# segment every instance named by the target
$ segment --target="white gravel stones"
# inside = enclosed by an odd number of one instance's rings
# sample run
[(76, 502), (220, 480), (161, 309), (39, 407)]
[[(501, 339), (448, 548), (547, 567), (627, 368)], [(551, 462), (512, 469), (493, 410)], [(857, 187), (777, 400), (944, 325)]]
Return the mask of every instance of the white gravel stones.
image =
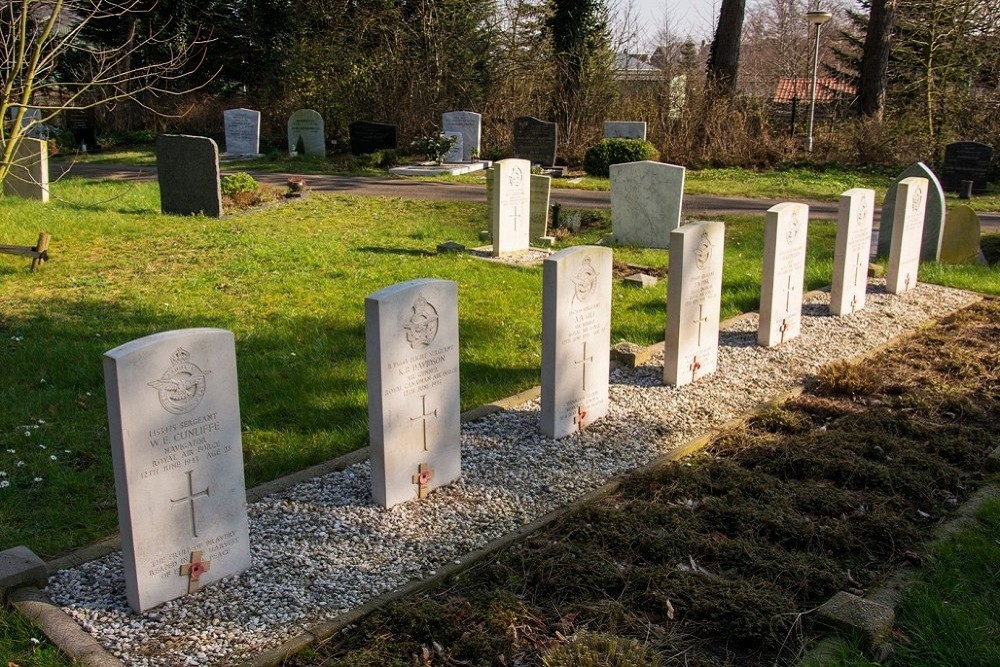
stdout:
[(924, 284), (900, 296), (887, 295), (881, 282), (870, 286), (865, 310), (840, 318), (828, 314), (828, 294), (808, 295), (804, 303), (801, 336), (774, 348), (756, 346), (757, 317), (750, 316), (721, 331), (718, 373), (681, 388), (664, 387), (661, 382), (662, 354), (640, 368), (612, 370), (609, 415), (584, 432), (555, 441), (537, 433), (538, 404), (534, 401), (462, 426), (463, 480), (432, 493), (427, 499), (384, 510), (372, 505), (367, 462), (296, 485), (249, 506), (253, 566), (243, 574), (138, 616), (126, 604), (120, 553), (55, 573), (47, 590), (51, 598), (127, 665), (167, 667), (182, 665), (232, 665), (279, 644), (319, 621), (330, 619), (412, 579), (419, 578), (585, 494), (615, 476), (635, 468), (787, 390), (829, 361), (854, 357), (977, 299), (971, 293)]

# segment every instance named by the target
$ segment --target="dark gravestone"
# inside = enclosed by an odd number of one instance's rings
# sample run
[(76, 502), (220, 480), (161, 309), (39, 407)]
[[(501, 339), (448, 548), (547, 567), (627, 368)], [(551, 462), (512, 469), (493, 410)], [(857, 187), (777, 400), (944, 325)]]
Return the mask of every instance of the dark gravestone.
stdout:
[(540, 164), (544, 166), (551, 166), (555, 164), (557, 145), (557, 123), (548, 122), (532, 117), (521, 116), (515, 119), (513, 123), (513, 137), (515, 157), (528, 160), (533, 164)]
[(164, 134), (156, 138), (156, 155), (161, 204), (161, 211), (166, 214), (188, 215), (201, 213), (209, 217), (220, 217), (222, 211), (218, 146), (212, 139), (198, 136)]
[(71, 109), (66, 112), (66, 127), (73, 134), (76, 147), (81, 150), (92, 151), (100, 150), (97, 142), (95, 113), (93, 109)]
[(397, 149), (397, 126), (391, 124), (377, 123), (365, 121), (357, 121), (349, 125), (349, 138), (351, 153), (357, 155), (372, 153), (380, 150)]
[(986, 144), (968, 141), (949, 143), (945, 148), (942, 172), (942, 187), (947, 191), (959, 191), (963, 180), (973, 181), (972, 192), (977, 193), (983, 193), (986, 189), (993, 153), (993, 148)]

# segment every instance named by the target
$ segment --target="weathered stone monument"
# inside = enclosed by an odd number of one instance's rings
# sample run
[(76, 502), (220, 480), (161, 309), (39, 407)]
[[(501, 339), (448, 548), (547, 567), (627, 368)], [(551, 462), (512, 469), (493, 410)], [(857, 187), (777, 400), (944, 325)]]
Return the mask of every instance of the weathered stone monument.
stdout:
[(236, 157), (259, 157), (260, 111), (243, 108), (227, 109), (223, 112), (225, 133), (226, 155)]
[(667, 315), (664, 351), (664, 383), (673, 386), (682, 386), (716, 371), (718, 362), (719, 320), (721, 305), (724, 239), (724, 225), (721, 221), (685, 224), (671, 232), (667, 297)]
[(809, 207), (803, 203), (784, 202), (771, 207), (766, 214), (764, 237), (764, 261), (759, 315), (758, 342), (761, 346), (774, 346), (798, 336), (800, 331)]
[(104, 371), (127, 600), (134, 611), (141, 612), (248, 569), (251, 560), (248, 531), (234, 337), (231, 332), (218, 329), (185, 329), (155, 334), (124, 344), (104, 354)]
[(604, 138), (611, 138), (646, 139), (646, 121), (604, 121), (603, 126), (604, 134)]
[(921, 239), (924, 234), (925, 209), (929, 186), (928, 179), (917, 177), (908, 177), (901, 180), (895, 187), (895, 201), (899, 204), (895, 207), (888, 267), (886, 277), (886, 291), (891, 294), (901, 294), (914, 288), (918, 279), (918, 269), (921, 257)]
[(366, 121), (355, 121), (349, 125), (349, 142), (352, 155), (370, 154), (382, 150), (395, 150), (398, 146), (398, 133), (396, 125)]
[(831, 289), (830, 312), (835, 315), (851, 314), (862, 309), (866, 302), (867, 276), (872, 234), (875, 191), (868, 189), (855, 188), (842, 193), (839, 204), (833, 275)]
[(527, 249), (530, 244), (530, 161), (512, 158), (498, 161), (494, 165), (490, 177), (493, 181), (491, 209), (491, 229), (493, 244), (493, 255), (498, 256)]
[(222, 209), (218, 147), (212, 139), (198, 136), (165, 134), (157, 137), (155, 149), (157, 165), (157, 174), (160, 190), (161, 209), (163, 213), (184, 215), (201, 214), (210, 217), (221, 217)]
[(457, 284), (446, 280), (418, 279), (389, 286), (365, 298), (365, 321), (370, 441), (373, 498), (378, 505), (388, 507), (413, 499), (426, 497), (430, 491), (457, 480), (461, 474)]
[(983, 143), (971, 141), (962, 141), (948, 144), (945, 148), (943, 161), (941, 183), (944, 190), (951, 191), (959, 191), (963, 180), (972, 181), (972, 193), (979, 193), (986, 191), (990, 169), (993, 157), (993, 147)]
[(946, 219), (939, 262), (950, 264), (971, 264), (977, 261), (980, 251), (981, 225), (977, 214), (970, 206), (961, 205), (949, 210)]
[(515, 157), (528, 160), (531, 164), (539, 164), (543, 166), (551, 166), (555, 164), (558, 140), (558, 127), (556, 123), (544, 121), (533, 117), (523, 116), (516, 118), (513, 122), (513, 140)]
[(291, 114), (288, 120), (287, 127), (288, 150), (290, 154), (298, 154), (300, 143), (305, 156), (326, 157), (325, 128), (322, 116), (316, 111), (309, 109), (300, 109)]
[(610, 173), (613, 243), (653, 248), (669, 248), (672, 231), (680, 226), (685, 172), (685, 167), (652, 161), (642, 161), (610, 165)]
[(446, 134), (453, 132), (459, 132), (462, 136), (462, 156), (459, 162), (469, 162), (473, 159), (472, 155), (474, 151), (478, 155), (481, 150), (481, 114), (467, 111), (450, 111), (442, 114), (442, 131)]
[(924, 178), (928, 180), (928, 188), (926, 192), (926, 207), (920, 255), (920, 261), (935, 261), (939, 258), (941, 238), (945, 218), (946, 208), (944, 192), (935, 174), (922, 162), (918, 162), (904, 170), (889, 186), (881, 211), (877, 249), (877, 257), (888, 257), (893, 231), (895, 216), (897, 185), (904, 179), (910, 177)]
[(551, 193), (551, 177), (539, 174), (530, 174), (530, 225), (529, 240), (536, 240), (548, 236), (548, 221)]
[(14, 152), (11, 165), (3, 186), (5, 195), (45, 202), (49, 202), (48, 143), (43, 140), (26, 137), (22, 137)]
[(605, 415), (608, 407), (613, 250), (594, 246), (578, 246), (557, 252), (543, 261), (543, 331), (541, 393), (541, 431), (548, 437), (559, 438), (582, 430)]

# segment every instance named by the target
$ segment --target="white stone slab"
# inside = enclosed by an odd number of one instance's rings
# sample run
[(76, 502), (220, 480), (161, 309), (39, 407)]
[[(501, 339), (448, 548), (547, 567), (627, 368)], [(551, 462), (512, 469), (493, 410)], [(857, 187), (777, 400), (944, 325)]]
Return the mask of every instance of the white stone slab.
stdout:
[(448, 164), (447, 163), (438, 165), (428, 164), (413, 164), (390, 168), (389, 172), (396, 175), (413, 176), (456, 175), (464, 174), (482, 170), (489, 166), (490, 162), (472, 162), (470, 163)]
[(450, 150), (444, 157), (444, 162), (449, 163), (461, 163), (467, 160), (463, 160), (464, 143), (463, 134), (458, 131), (444, 131), (443, 135), (454, 138), (455, 142)]
[(897, 185), (904, 179), (910, 177), (920, 177), (928, 180), (925, 199), (924, 220), (921, 242), (921, 261), (935, 261), (939, 259), (947, 208), (944, 191), (935, 173), (924, 162), (917, 162), (904, 170), (889, 186), (881, 210), (877, 248), (877, 257), (888, 257), (894, 228)]
[(558, 438), (580, 431), (606, 415), (608, 408), (608, 394), (612, 293), (612, 249), (593, 246), (578, 246), (557, 252), (543, 261), (543, 330), (540, 428), (547, 437)]
[(863, 308), (866, 300), (867, 276), (872, 238), (875, 191), (870, 189), (856, 188), (846, 191), (840, 196), (831, 293), (830, 312), (835, 315), (844, 315), (856, 312)]
[(617, 138), (646, 139), (646, 121), (604, 121), (603, 126), (605, 138)]
[(491, 230), (493, 242), (493, 255), (498, 257), (505, 254), (518, 252), (530, 248), (530, 171), (531, 165), (528, 160), (512, 158), (498, 161), (494, 165), (491, 177), (493, 181), (491, 216)]
[(921, 243), (929, 184), (928, 179), (920, 177), (906, 177), (898, 183), (895, 190), (895, 205), (891, 240), (886, 278), (886, 291), (891, 294), (901, 294), (915, 287), (918, 279), (918, 269), (921, 257)]
[(458, 319), (456, 283), (444, 280), (418, 279), (389, 286), (368, 296), (365, 301), (367, 370), (373, 499), (385, 508), (423, 496), (434, 489), (457, 480), (461, 474)]
[(324, 121), (318, 112), (310, 109), (301, 109), (290, 115), (287, 125), (288, 153), (294, 153), (300, 137), (303, 143), (306, 156), (313, 156), (326, 157)]
[(49, 202), (49, 195), (48, 142), (43, 140), (23, 136), (14, 153), (11, 166), (7, 176), (4, 180), (4, 191), (6, 195), (45, 202)]
[(530, 179), (530, 209), (529, 213), (530, 223), (529, 239), (532, 243), (548, 235), (548, 219), (551, 195), (551, 177), (540, 174), (531, 174)]
[(704, 222), (684, 225), (671, 232), (667, 297), (667, 316), (664, 353), (664, 383), (673, 386), (681, 386), (716, 372), (718, 361), (719, 321), (721, 306), (724, 240), (724, 222)]
[[(230, 331), (203, 328), (171, 331), (148, 336), (109, 350), (104, 356), (105, 383), (124, 566), (126, 595), (130, 606), (139, 613), (249, 568), (250, 558), (234, 338)], [(201, 565), (192, 565), (200, 551)]]
[(224, 119), (226, 150), (226, 154), (230, 156), (251, 156), (255, 157), (259, 155), (260, 111), (242, 108), (224, 110)]
[(685, 172), (685, 167), (652, 161), (642, 161), (610, 165), (610, 174), (612, 222), (612, 242), (619, 244), (653, 248), (668, 248), (670, 243), (670, 232), (680, 226)]
[(798, 336), (800, 331), (804, 275), (806, 256), (809, 207), (803, 203), (784, 202), (771, 207), (767, 212), (764, 233), (764, 262), (762, 280), (758, 334), (758, 344), (768, 347), (774, 346)]
[(463, 136), (461, 162), (468, 162), (472, 160), (472, 152), (475, 151), (478, 155), (481, 150), (481, 114), (467, 111), (453, 111), (442, 114), (442, 129), (445, 133), (454, 132), (460, 132)]

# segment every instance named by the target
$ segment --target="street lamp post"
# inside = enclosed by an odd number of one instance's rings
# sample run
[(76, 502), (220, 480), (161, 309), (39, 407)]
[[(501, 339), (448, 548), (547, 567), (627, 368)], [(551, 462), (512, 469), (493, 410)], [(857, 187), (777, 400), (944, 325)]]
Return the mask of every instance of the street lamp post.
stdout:
[(811, 101), (808, 130), (807, 151), (812, 152), (813, 148), (813, 135), (815, 111), (817, 91), (817, 80), (819, 49), (819, 39), (821, 26), (830, 20), (832, 16), (831, 12), (819, 11), (811, 11), (806, 14), (807, 18), (811, 25), (815, 26), (815, 46), (812, 72), (811, 91)]

